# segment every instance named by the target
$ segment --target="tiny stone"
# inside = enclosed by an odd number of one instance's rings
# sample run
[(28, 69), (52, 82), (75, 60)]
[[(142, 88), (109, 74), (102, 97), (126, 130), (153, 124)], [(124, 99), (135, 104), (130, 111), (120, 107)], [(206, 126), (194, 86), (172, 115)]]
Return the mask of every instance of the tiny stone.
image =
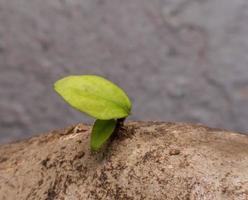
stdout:
[(87, 127), (86, 127), (81, 124), (78, 125), (74, 128), (73, 133), (77, 133), (82, 132), (87, 130)]
[(178, 149), (172, 149), (169, 151), (169, 155), (179, 155), (180, 154), (180, 150)]

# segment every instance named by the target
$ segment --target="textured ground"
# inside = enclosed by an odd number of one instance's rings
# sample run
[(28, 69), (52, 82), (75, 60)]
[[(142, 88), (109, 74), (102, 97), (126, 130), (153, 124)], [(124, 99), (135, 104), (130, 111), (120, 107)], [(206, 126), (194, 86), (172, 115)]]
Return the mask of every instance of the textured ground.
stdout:
[(70, 74), (100, 74), (120, 84), (130, 95), (134, 102), (133, 113), (133, 119), (200, 122), (211, 126), (220, 127), (247, 132), (248, 128), (248, 36), (248, 0), (128, 0), (124, 1), (118, 0), (52, 0), (0, 0), (0, 143), (48, 130), (55, 127), (64, 127), (69, 124), (88, 119), (79, 113), (71, 109), (60, 100), (53, 91), (52, 86), (53, 82), (63, 76)]
[(248, 136), (222, 130), (181, 123), (135, 122), (129, 122), (125, 126), (106, 148), (99, 152), (90, 152), (89, 147), (89, 141), (90, 127), (82, 124), (63, 130), (53, 131), (49, 134), (24, 141), (0, 147), (0, 200), (76, 200), (80, 199), (87, 200), (145, 200), (160, 200), (164, 199), (175, 200), (248, 200), (248, 158), (247, 154)]

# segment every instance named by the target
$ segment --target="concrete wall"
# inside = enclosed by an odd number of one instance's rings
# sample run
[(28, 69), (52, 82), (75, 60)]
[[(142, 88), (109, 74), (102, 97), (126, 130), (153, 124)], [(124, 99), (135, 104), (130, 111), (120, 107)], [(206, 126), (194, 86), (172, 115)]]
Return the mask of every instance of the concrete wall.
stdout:
[(127, 91), (134, 103), (132, 119), (197, 122), (213, 126), (247, 132), (248, 128), (248, 19), (248, 0), (142, 0), (83, 0), (0, 0), (0, 143), (40, 133), (53, 128), (63, 127), (81, 121), (92, 122), (87, 117), (67, 106), (54, 92), (52, 86), (57, 79), (70, 74), (96, 74), (104, 76), (117, 83)]

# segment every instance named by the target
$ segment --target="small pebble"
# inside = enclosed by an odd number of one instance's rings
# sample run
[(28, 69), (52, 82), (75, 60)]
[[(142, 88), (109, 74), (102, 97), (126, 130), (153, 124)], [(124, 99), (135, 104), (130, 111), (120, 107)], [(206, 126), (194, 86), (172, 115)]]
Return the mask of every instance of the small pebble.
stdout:
[(88, 130), (87, 127), (83, 126), (85, 125), (80, 124), (78, 125), (73, 129), (73, 133), (77, 133), (82, 132)]
[(180, 150), (178, 149), (172, 149), (169, 151), (169, 155), (179, 155), (180, 154)]

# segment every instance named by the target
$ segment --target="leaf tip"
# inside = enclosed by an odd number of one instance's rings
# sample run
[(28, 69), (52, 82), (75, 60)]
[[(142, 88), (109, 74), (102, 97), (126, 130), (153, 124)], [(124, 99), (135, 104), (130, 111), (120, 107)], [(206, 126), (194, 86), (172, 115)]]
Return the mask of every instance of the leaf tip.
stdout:
[(60, 85), (62, 84), (60, 84), (63, 79), (60, 79), (56, 81), (53, 85), (53, 89), (57, 92), (59, 93)]

